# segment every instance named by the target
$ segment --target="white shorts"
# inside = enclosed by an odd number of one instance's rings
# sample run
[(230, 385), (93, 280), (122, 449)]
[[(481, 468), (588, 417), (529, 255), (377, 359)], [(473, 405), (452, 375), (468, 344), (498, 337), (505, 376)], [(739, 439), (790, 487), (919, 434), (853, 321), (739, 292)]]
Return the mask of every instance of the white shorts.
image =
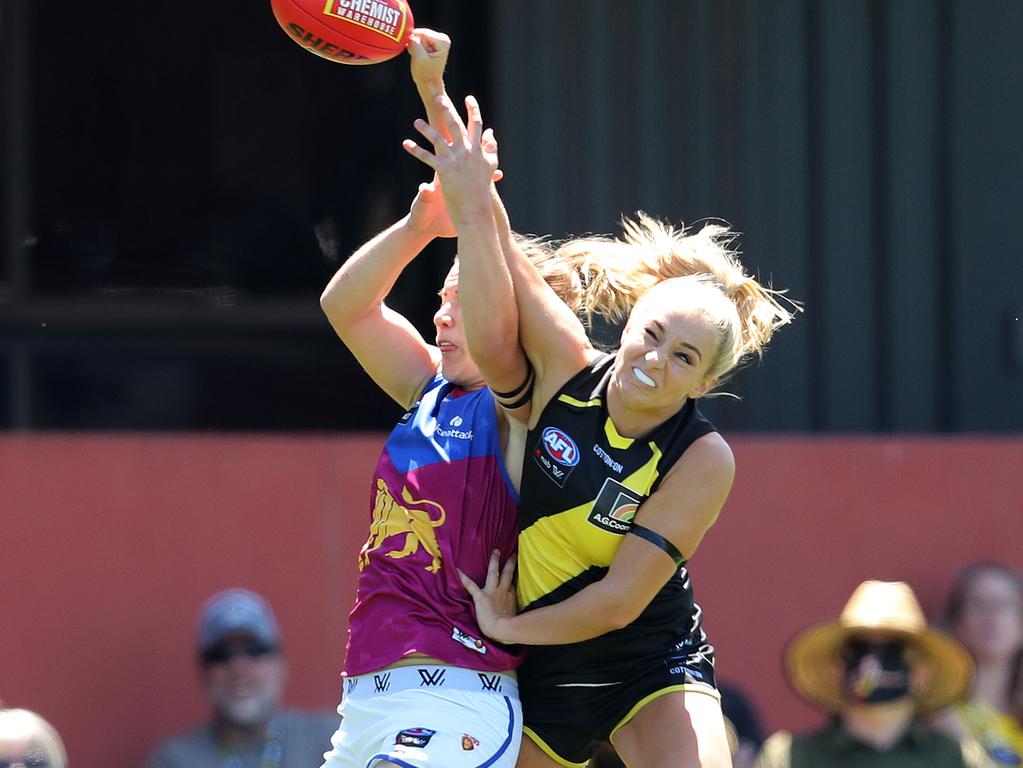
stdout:
[(501, 673), (487, 673), (447, 666), (430, 665), (398, 667), (343, 680), (344, 691), (338, 711), (342, 718), (341, 725), (331, 739), (333, 749), (325, 754), (322, 768), (369, 768), (380, 760), (409, 768), (513, 768), (517, 759), (522, 735), (521, 705), (514, 676)]

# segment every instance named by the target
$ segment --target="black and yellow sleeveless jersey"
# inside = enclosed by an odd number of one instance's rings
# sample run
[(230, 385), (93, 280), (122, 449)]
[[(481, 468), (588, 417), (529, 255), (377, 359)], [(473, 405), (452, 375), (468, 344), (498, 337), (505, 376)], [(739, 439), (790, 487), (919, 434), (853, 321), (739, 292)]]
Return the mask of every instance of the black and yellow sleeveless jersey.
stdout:
[[(558, 603), (604, 577), (642, 502), (656, 490), (663, 476), (697, 438), (716, 430), (700, 413), (695, 401), (689, 399), (677, 414), (644, 438), (632, 439), (619, 435), (607, 412), (606, 393), (615, 358), (609, 355), (600, 357), (566, 383), (545, 408), (536, 426), (529, 432), (521, 485), (518, 569), (518, 597), (521, 611)], [(611, 669), (626, 654), (633, 663), (663, 655), (680, 643), (700, 647), (704, 639), (687, 572), (683, 567), (659, 592), (634, 623), (606, 635), (570, 645), (530, 647), (526, 663), (534, 672), (597, 679), (617, 673)]]

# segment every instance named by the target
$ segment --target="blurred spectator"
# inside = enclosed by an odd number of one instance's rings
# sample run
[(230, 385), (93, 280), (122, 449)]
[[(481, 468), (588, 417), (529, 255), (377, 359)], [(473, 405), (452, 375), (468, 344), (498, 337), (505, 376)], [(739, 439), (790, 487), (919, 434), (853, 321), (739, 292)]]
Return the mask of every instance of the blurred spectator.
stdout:
[(65, 768), (67, 764), (66, 752), (60, 737), (52, 725), (35, 713), (24, 709), (0, 709), (0, 765), (4, 768)]
[[(732, 751), (733, 768), (752, 768), (763, 741), (762, 730), (758, 714), (744, 693), (738, 687), (718, 681), (718, 687), (722, 697), (722, 707), (729, 744)], [(588, 764), (589, 768), (626, 768), (611, 743), (604, 743), (598, 748)]]
[(286, 670), (278, 624), (270, 606), (262, 597), (248, 590), (232, 589), (216, 594), (208, 600), (201, 611), (198, 632), (199, 670), (205, 696), (211, 709), (211, 722), (171, 738), (158, 747), (147, 762), (147, 768), (264, 768), (307, 768), (320, 765), (338, 721), (337, 715), (304, 713), (281, 709)]
[(760, 718), (752, 703), (743, 691), (737, 686), (719, 681), (718, 687), (722, 697), (722, 710), (726, 719), (726, 726), (734, 732), (734, 742), (732, 746), (733, 768), (751, 768), (755, 765), (756, 757), (764, 741)]
[(947, 626), (972, 654), (976, 669), (969, 697), (935, 718), (936, 725), (959, 736), (969, 735), (984, 747), (995, 764), (1001, 766), (1023, 766), (1023, 629), (1023, 586), (1017, 572), (1001, 564), (979, 563), (967, 567), (958, 575), (949, 593), (946, 615)]
[(814, 732), (795, 736), (782, 730), (767, 739), (757, 761), (758, 768), (885, 768), (971, 768), (990, 765), (982, 748), (970, 739), (961, 743), (949, 735), (932, 730), (916, 719), (955, 702), (968, 687), (973, 669), (967, 651), (951, 637), (928, 627), (915, 595), (905, 582), (866, 581), (855, 590), (838, 620), (827, 621), (805, 629), (790, 642), (785, 655), (786, 671), (793, 689), (809, 702), (822, 706), (834, 714), (829, 724)]

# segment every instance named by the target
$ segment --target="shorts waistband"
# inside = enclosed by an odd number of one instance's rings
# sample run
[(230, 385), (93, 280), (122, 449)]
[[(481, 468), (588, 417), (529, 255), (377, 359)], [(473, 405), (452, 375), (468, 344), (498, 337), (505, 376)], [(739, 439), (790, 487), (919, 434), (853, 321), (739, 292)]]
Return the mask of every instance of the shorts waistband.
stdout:
[(353, 677), (343, 676), (343, 697), (357, 699), (383, 695), (409, 690), (439, 691), (452, 690), (498, 694), (518, 699), (518, 687), (516, 678), (511, 674), (499, 672), (485, 672), (457, 667), (440, 665), (418, 665), (394, 667)]

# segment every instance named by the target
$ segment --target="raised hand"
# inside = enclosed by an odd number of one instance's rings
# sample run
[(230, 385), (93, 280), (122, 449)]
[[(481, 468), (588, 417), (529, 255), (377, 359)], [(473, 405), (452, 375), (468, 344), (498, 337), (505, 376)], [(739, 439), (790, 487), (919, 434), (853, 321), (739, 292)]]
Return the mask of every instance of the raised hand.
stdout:
[(451, 45), (451, 39), (443, 33), (421, 28), (413, 31), (407, 48), (411, 60), (410, 65), (412, 77), (424, 106), (428, 122), (436, 128), (444, 132), (443, 122), (441, 118), (437, 98), (445, 94), (443, 75)]
[(460, 217), (481, 208), (490, 209), (490, 184), (501, 176), (497, 166), (497, 145), (492, 130), (483, 130), (481, 110), (475, 98), (471, 95), (466, 97), (468, 124), (464, 123), (447, 96), (439, 96), (437, 100), (443, 129), (451, 139), (447, 139), (441, 131), (422, 120), (417, 120), (414, 125), (421, 134), (433, 144), (433, 154), (410, 140), (403, 141), (404, 149), (434, 170), (440, 179), (452, 218), (457, 228)]
[(411, 228), (431, 237), (439, 237), (448, 238), (457, 236), (457, 231), (452, 223), (448, 211), (439, 179), (436, 174), (431, 182), (420, 184), (417, 193), (410, 207), (408, 223)]
[(443, 75), (451, 45), (451, 38), (444, 33), (424, 28), (417, 28), (412, 32), (407, 49), (411, 58), (410, 67), (413, 80), (420, 91), (428, 91), (431, 98), (443, 93)]
[(474, 601), (477, 621), (481, 630), (486, 636), (499, 642), (514, 642), (502, 631), (504, 620), (515, 617), (517, 610), (517, 603), (514, 585), (514, 574), (517, 560), (514, 555), (507, 560), (504, 567), (500, 567), (500, 552), (495, 550), (490, 557), (485, 584), (481, 587), (459, 570), (460, 580)]

